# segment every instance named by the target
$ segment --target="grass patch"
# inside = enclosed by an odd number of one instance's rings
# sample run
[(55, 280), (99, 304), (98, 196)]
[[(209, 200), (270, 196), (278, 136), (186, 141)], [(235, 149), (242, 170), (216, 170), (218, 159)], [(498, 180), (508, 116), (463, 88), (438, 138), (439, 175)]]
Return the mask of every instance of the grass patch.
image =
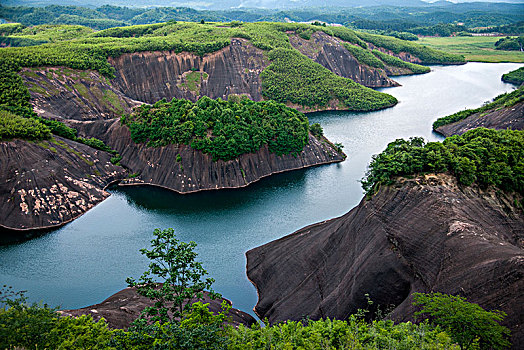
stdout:
[(426, 37), (418, 39), (419, 44), (435, 49), (458, 55), (464, 55), (467, 61), (496, 63), (503, 62), (509, 62), (524, 63), (524, 53), (516, 51), (504, 51), (495, 49), (495, 44), (501, 37)]

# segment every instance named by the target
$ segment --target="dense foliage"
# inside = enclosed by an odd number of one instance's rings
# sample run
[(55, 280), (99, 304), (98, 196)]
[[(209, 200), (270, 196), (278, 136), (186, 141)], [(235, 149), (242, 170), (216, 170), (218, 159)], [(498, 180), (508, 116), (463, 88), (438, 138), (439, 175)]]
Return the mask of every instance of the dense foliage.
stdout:
[(261, 74), (263, 89), (263, 93), (266, 98), (281, 102), (291, 102), (299, 105), (313, 107), (324, 106), (332, 100), (338, 100), (341, 107), (359, 111), (378, 109), (388, 107), (397, 103), (396, 99), (392, 96), (363, 87), (349, 79), (338, 76), (319, 64), (309, 59), (295, 50), (287, 49), (275, 49), (268, 54), (272, 63)]
[(521, 67), (517, 69), (508, 73), (502, 75), (502, 79), (504, 82), (513, 83), (511, 84), (521, 85), (524, 81), (524, 67)]
[(378, 50), (373, 50), (372, 53), (386, 64), (393, 67), (404, 68), (411, 70), (413, 73), (418, 74), (426, 73), (430, 71), (429, 67), (419, 65), (404, 61), (399, 58), (384, 53)]
[(495, 43), (495, 46), (496, 50), (518, 51), (524, 51), (524, 36), (520, 35), (522, 36), (516, 37), (508, 37), (500, 39)]
[(455, 63), (460, 63), (465, 62), (464, 57), (452, 54), (446, 53), (422, 46), (412, 42), (386, 36), (360, 32), (354, 32), (363, 40), (372, 43), (373, 45), (387, 49), (397, 54), (401, 52), (406, 52), (415, 56), (421, 60), (423, 64)]
[(0, 109), (0, 141), (15, 139), (34, 140), (42, 140), (50, 138), (51, 134), (50, 130), (45, 125), (34, 119), (21, 117), (12, 113)]
[[(80, 24), (85, 25), (83, 21), (92, 21), (93, 29), (101, 29), (95, 21), (111, 26), (118, 26), (165, 22), (169, 20), (186, 21), (224, 22), (233, 21), (256, 22), (263, 21), (284, 22), (288, 21), (303, 22), (318, 20), (322, 22), (346, 24), (363, 29), (384, 29), (400, 31), (407, 31), (411, 28), (436, 25), (442, 23), (450, 24), (463, 23), (469, 28), (508, 25), (522, 20), (522, 4), (489, 3), (445, 4), (437, 2), (431, 5), (425, 5), (422, 11), (420, 7), (392, 6), (371, 6), (332, 8), (328, 7), (279, 9), (251, 9), (239, 8), (213, 11), (192, 9), (185, 7), (144, 7), (142, 3), (135, 0), (127, 3), (128, 7), (104, 6), (92, 8), (69, 6), (24, 7), (14, 0), (5, 0), (3, 4), (18, 5), (14, 7), (0, 6), (0, 18), (4, 18), (12, 22), (21, 22), (26, 25), (36, 25), (44, 23), (59, 23), (66, 16), (79, 22), (70, 24)], [(107, 1), (94, 0), (89, 3), (95, 6), (103, 4)], [(41, 6), (42, 2), (34, 0), (33, 3)]]
[(282, 104), (271, 101), (254, 102), (248, 99), (213, 100), (207, 97), (202, 97), (195, 103), (185, 100), (160, 101), (152, 105), (144, 105), (140, 107), (132, 114), (122, 118), (122, 122), (129, 127), (133, 141), (137, 143), (145, 143), (149, 146), (160, 146), (170, 144), (188, 144), (193, 148), (212, 155), (213, 159), (231, 160), (245, 153), (253, 153), (259, 150), (263, 145), (267, 144), (270, 152), (280, 155), (292, 153), (298, 154), (308, 142), (308, 120), (305, 115)]
[(382, 69), (385, 67), (383, 62), (379, 59), (370, 51), (359, 46), (349, 44), (345, 42), (344, 46), (360, 63), (365, 64), (369, 66)]
[(424, 173), (450, 173), (456, 177), (459, 184), (466, 185), (476, 184), (483, 188), (494, 186), (506, 191), (524, 194), (524, 131), (506, 130), (495, 130), (479, 128), (467, 132), (460, 136), (456, 135), (448, 138), (442, 142), (433, 142), (425, 143), (422, 138), (399, 139), (389, 144), (383, 152), (373, 156), (365, 176), (361, 181), (363, 189), (368, 195), (372, 195), (382, 185), (391, 185), (398, 176), (409, 176)]
[(507, 315), (503, 312), (498, 310), (486, 311), (477, 304), (467, 302), (465, 298), (458, 296), (447, 295), (440, 293), (433, 293), (429, 294), (419, 293), (414, 293), (414, 305), (418, 305), (422, 308), (414, 314), (429, 319), (432, 323), (439, 326), (447, 332), (455, 342), (459, 344), (462, 349), (506, 349), (511, 345), (508, 340), (510, 333), (509, 329), (498, 324)]
[(179, 322), (154, 323), (150, 324), (139, 322), (128, 330), (111, 330), (103, 320), (96, 322), (89, 316), (82, 316), (78, 318), (62, 317), (54, 310), (46, 306), (19, 304), (12, 304), (12, 308), (0, 310), (0, 348), (22, 347), (26, 349), (144, 349), (225, 349), (237, 350), (244, 349), (342, 349), (346, 348), (367, 349), (387, 348), (400, 350), (419, 349), (436, 349), (459, 350), (449, 336), (439, 328), (432, 327), (425, 323), (418, 325), (408, 322), (395, 324), (391, 321), (377, 321), (367, 323), (356, 316), (351, 316), (348, 321), (332, 320), (307, 321), (303, 322), (288, 321), (271, 326), (261, 327), (258, 323), (250, 328), (243, 326), (236, 328), (224, 325), (229, 307), (224, 303), (224, 311), (216, 315), (210, 312), (206, 304), (194, 303)]
[(481, 113), (500, 108), (506, 107), (510, 107), (514, 105), (519, 102), (524, 100), (524, 86), (509, 93), (504, 93), (496, 97), (492, 102), (486, 103), (482, 106), (478, 108), (474, 109), (467, 109), (453, 114), (448, 116), (442, 117), (436, 120), (433, 124), (433, 130), (437, 130), (441, 126), (457, 122), (477, 113)]

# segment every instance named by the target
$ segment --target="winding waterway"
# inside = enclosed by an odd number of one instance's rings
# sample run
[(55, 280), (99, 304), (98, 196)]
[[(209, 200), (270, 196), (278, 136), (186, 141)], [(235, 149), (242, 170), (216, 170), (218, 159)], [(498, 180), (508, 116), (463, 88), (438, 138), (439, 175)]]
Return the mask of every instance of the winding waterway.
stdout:
[(16, 290), (27, 290), (30, 301), (41, 301), (64, 308), (75, 308), (97, 303), (126, 286), (125, 279), (129, 276), (138, 277), (146, 268), (148, 262), (139, 254), (139, 248), (148, 247), (154, 228), (174, 227), (180, 240), (197, 242), (200, 261), (215, 280), (214, 288), (233, 302), (235, 307), (250, 312), (257, 300), (256, 291), (245, 275), (245, 252), (249, 249), (283, 236), (309, 224), (342, 215), (359, 203), (363, 195), (358, 180), (363, 176), (372, 155), (379, 152), (390, 142), (400, 137), (421, 136), (431, 141), (443, 139), (431, 131), (432, 122), (437, 118), (467, 108), (476, 107), (499, 94), (514, 89), (512, 85), (501, 82), (500, 75), (521, 66), (517, 64), (499, 64), (469, 63), (462, 66), (432, 67), (432, 72), (424, 75), (397, 77), (402, 86), (383, 90), (397, 97), (400, 102), (397, 106), (386, 110), (368, 113), (332, 112), (309, 115), (310, 122), (320, 122), (327, 137), (334, 142), (341, 142), (348, 157), (345, 162), (272, 176), (243, 189), (181, 195), (157, 188), (143, 187), (119, 188), (112, 190), (112, 196), (75, 221), (56, 231), (21, 244), (0, 247), (0, 284), (12, 285)]

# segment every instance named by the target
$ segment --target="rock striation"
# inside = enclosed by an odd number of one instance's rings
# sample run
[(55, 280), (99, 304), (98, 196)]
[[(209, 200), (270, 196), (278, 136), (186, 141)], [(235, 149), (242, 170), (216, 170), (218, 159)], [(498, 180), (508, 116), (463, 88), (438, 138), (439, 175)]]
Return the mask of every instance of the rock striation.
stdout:
[(183, 98), (193, 101), (204, 95), (214, 99), (219, 98), (226, 100), (230, 94), (245, 95), (256, 101), (262, 100), (260, 74), (270, 63), (263, 50), (255, 48), (248, 40), (233, 38), (230, 45), (216, 52), (207, 54), (202, 57), (192, 53), (183, 52), (178, 54), (172, 51), (164, 52), (140, 52), (121, 55), (117, 58), (110, 58), (109, 62), (116, 68), (116, 78), (111, 82), (130, 98), (148, 103), (153, 103), (161, 99)]
[[(310, 40), (306, 40), (296, 35), (290, 35), (289, 39), (292, 46), (306, 56), (340, 76), (348, 78), (367, 87), (373, 88), (399, 86), (399, 84), (388, 77), (385, 70), (374, 68), (358, 62), (342, 44), (341, 40), (335, 37), (330, 36), (323, 32), (317, 32), (312, 35)], [(413, 74), (408, 69), (405, 74)]]
[[(123, 329), (128, 328), (133, 321), (140, 316), (140, 314), (145, 307), (153, 306), (153, 302), (149, 299), (143, 296), (139, 295), (134, 287), (128, 287), (114, 294), (102, 302), (97, 304), (78, 309), (66, 310), (58, 311), (64, 316), (72, 316), (77, 317), (83, 315), (91, 315), (95, 321), (99, 321), (102, 317), (106, 320), (110, 328), (114, 328)], [(257, 321), (252, 316), (235, 308), (231, 308), (228, 315), (232, 318), (228, 323), (234, 326), (242, 324), (249, 327)], [(218, 313), (222, 311), (221, 306), (222, 301), (226, 301), (229, 305), (233, 305), (229, 300), (221, 298), (212, 300), (208, 293), (204, 293), (203, 299), (192, 299), (191, 303), (200, 301), (205, 304), (209, 303), (209, 310), (214, 313)]]
[(109, 193), (104, 190), (109, 184), (125, 177), (125, 171), (122, 167), (113, 165), (110, 161), (111, 155), (70, 140), (55, 136), (51, 141), (32, 142), (19, 140), (0, 142), (0, 166), (2, 170), (0, 174), (0, 210), (1, 214), (0, 233), (0, 244), (26, 239), (34, 235), (36, 231), (55, 228), (73, 220), (109, 196)]
[(508, 314), (502, 323), (511, 329), (513, 349), (524, 347), (524, 334), (522, 314), (524, 279), (524, 215), (522, 210), (514, 207), (512, 197), (495, 190), (484, 191), (471, 187), (458, 187), (454, 178), (446, 175), (428, 175), (409, 180), (401, 179), (395, 185), (382, 188), (370, 199), (363, 199), (359, 205), (341, 217), (311, 225), (282, 238), (251, 250), (247, 252), (247, 275), (257, 289), (259, 300), (254, 309), (259, 318), (267, 318), (272, 323), (284, 320), (299, 320), (305, 317), (316, 319), (324, 317), (345, 319), (360, 308), (366, 308), (366, 292), (377, 306), (392, 309), (392, 319), (400, 321), (411, 320), (414, 312), (411, 295), (415, 292), (438, 292), (463, 296), (487, 309), (500, 309)]
[(132, 108), (142, 103), (131, 99), (113, 86), (109, 80), (102, 76), (96, 71), (89, 70), (83, 71), (60, 67), (45, 67), (47, 68), (27, 69), (22, 70), (20, 74), (31, 95), (31, 102), (39, 115), (47, 119), (57, 119), (61, 118), (81, 120), (89, 120), (112, 119), (120, 116), (124, 113), (130, 113)]
[(470, 130), (480, 127), (495, 129), (503, 129), (524, 130), (524, 101), (521, 101), (510, 107), (504, 107), (500, 109), (494, 109), (480, 113), (476, 113), (464, 119), (451, 124), (443, 125), (436, 129), (435, 131), (447, 137), (453, 135), (460, 135)]
[(105, 121), (103, 122), (78, 122), (69, 124), (78, 130), (81, 136), (89, 137), (95, 135), (111, 147), (119, 152), (122, 157), (121, 164), (127, 168), (134, 176), (123, 180), (119, 185), (153, 185), (166, 188), (179, 193), (188, 193), (208, 190), (243, 187), (248, 185), (272, 174), (319, 165), (343, 161), (346, 156), (342, 153), (337, 152), (331, 143), (326, 138), (318, 139), (310, 133), (309, 142), (297, 156), (291, 154), (280, 156), (269, 152), (266, 145), (255, 153), (245, 154), (231, 161), (213, 161), (211, 156), (186, 145), (171, 145), (154, 148), (141, 144), (135, 144), (131, 139), (130, 133), (127, 127), (121, 125), (119, 121)]

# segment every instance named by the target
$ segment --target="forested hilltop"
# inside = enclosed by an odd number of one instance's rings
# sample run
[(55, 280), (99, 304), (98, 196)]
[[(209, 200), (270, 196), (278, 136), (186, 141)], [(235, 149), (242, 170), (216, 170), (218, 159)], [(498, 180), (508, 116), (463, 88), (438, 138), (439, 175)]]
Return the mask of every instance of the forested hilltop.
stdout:
[[(403, 2), (401, 6), (374, 6), (370, 4), (360, 7), (323, 7), (315, 7), (287, 9), (251, 9), (245, 8), (217, 10), (200, 10), (184, 7), (156, 7), (144, 8), (142, 3), (125, 2), (127, 7), (110, 6), (106, 5), (97, 7), (63, 6), (54, 5), (42, 7), (20, 6), (21, 1), (8, 1), (3, 3), (16, 6), (0, 6), (0, 17), (11, 22), (19, 22), (25, 25), (54, 24), (72, 24), (83, 25), (98, 29), (128, 25), (158, 23), (170, 20), (185, 21), (198, 21), (202, 20), (220, 22), (238, 21), (251, 22), (267, 21), (282, 22), (290, 21), (297, 22), (307, 22), (320, 21), (330, 23), (337, 23), (354, 28), (403, 32), (409, 32), (424, 35), (449, 35), (451, 27), (446, 25), (460, 23), (460, 30), (479, 27), (478, 30), (486, 30), (486, 27), (512, 25), (524, 20), (522, 13), (523, 4), (495, 3), (466, 3), (456, 4), (439, 2), (416, 7)], [(495, 30), (512, 35), (513, 29), (506, 30), (502, 27)], [(38, 1), (38, 6), (43, 4)]]
[[(343, 27), (329, 27), (301, 24), (267, 23), (192, 23), (171, 21), (165, 23), (114, 28), (94, 32), (85, 27), (73, 26), (42, 26), (27, 28), (10, 24), (0, 25), (0, 32), (7, 33), (9, 38), (38, 41), (50, 41), (45, 44), (23, 47), (13, 47), (0, 49), (0, 61), (5, 72), (1, 84), (3, 94), (0, 98), (0, 103), (13, 111), (19, 110), (25, 103), (19, 100), (24, 93), (11, 94), (7, 92), (27, 90), (15, 73), (24, 67), (61, 66), (83, 70), (90, 69), (98, 71), (107, 78), (114, 78), (115, 70), (108, 61), (109, 57), (118, 57), (126, 53), (160, 51), (191, 52), (201, 56), (227, 47), (233, 38), (240, 38), (247, 41), (256, 48), (267, 53), (271, 64), (262, 72), (262, 94), (267, 99), (304, 106), (324, 106), (331, 100), (337, 100), (341, 108), (366, 111), (388, 107), (396, 103), (396, 99), (389, 95), (365, 88), (349, 79), (337, 75), (299, 53), (290, 43), (290, 36), (296, 35), (305, 40), (309, 40), (313, 34), (320, 32), (334, 38), (344, 44), (364, 49), (369, 54), (375, 53), (377, 60), (388, 66), (405, 65), (401, 60), (387, 60), (382, 53), (376, 54), (374, 50), (379, 49), (388, 54), (402, 58), (408, 55), (416, 62), (425, 64), (440, 63), (462, 63), (462, 57), (422, 47), (412, 43), (371, 34), (362, 34)], [(362, 64), (366, 64), (365, 60), (360, 59)]]

